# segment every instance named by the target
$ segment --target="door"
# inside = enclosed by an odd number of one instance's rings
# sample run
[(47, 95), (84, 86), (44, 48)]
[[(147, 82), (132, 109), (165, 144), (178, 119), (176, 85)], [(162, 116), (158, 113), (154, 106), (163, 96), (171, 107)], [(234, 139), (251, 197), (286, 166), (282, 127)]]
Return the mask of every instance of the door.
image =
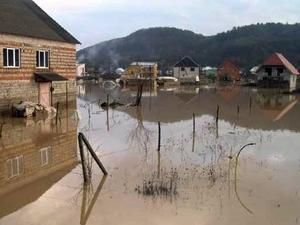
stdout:
[(46, 106), (50, 106), (50, 83), (48, 82), (46, 83), (39, 83), (39, 92), (40, 90), (39, 97), (39, 103)]

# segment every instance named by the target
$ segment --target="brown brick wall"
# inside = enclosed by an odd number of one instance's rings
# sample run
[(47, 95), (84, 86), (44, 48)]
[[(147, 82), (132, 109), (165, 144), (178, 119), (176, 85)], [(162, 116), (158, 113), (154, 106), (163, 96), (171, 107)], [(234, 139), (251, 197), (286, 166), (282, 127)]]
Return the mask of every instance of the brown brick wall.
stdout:
[[(76, 71), (76, 45), (74, 44), (65, 43), (17, 36), (0, 34), (0, 111), (8, 110), (12, 103), (21, 101), (29, 101), (38, 102), (38, 84), (34, 81), (33, 72), (55, 72), (69, 79), (68, 85), (69, 101), (75, 101), (76, 83), (75, 84)], [(7, 47), (16, 48), (21, 48), (21, 63), (20, 68), (4, 68), (3, 63), (3, 48)], [(50, 50), (50, 58), (49, 69), (36, 69), (36, 50)], [(54, 82), (53, 85), (54, 89), (53, 96), (53, 103), (66, 100), (66, 82)]]
[[(76, 73), (76, 48), (75, 44), (71, 44), (52, 41), (35, 39), (31, 38), (0, 34), (0, 80), (33, 80), (33, 73), (37, 71), (48, 71), (55, 72), (61, 75), (70, 79), (75, 79)], [(3, 68), (3, 48), (7, 48), (5, 47), (20, 48), (21, 50), (21, 63), (20, 68)], [(50, 62), (49, 69), (36, 69), (36, 50), (50, 50)]]

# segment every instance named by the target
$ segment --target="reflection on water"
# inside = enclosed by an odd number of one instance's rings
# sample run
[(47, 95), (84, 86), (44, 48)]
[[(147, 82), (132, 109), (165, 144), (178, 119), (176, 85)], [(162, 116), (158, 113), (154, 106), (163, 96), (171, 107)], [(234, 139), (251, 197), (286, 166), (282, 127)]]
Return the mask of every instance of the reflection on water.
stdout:
[[(0, 192), (7, 193), (0, 198), (1, 205), (0, 224), (186, 224), (273, 224), (297, 224), (300, 217), (300, 184), (299, 180), (300, 164), (300, 124), (298, 118), (300, 109), (297, 96), (285, 95), (269, 90), (250, 89), (232, 86), (214, 88), (184, 87), (150, 90), (145, 86), (141, 107), (125, 106), (135, 101), (136, 89), (115, 89), (108, 92), (102, 89), (100, 85), (84, 84), (79, 86), (78, 109), (81, 118), (78, 128), (73, 117), (62, 117), (61, 125), (57, 126), (51, 123), (35, 123), (21, 124), (15, 120), (6, 121), (0, 148), (1, 160)], [(93, 179), (91, 185), (84, 187), (81, 166), (73, 166), (76, 161), (77, 130), (85, 134), (108, 171), (109, 176), (105, 179), (91, 160), (89, 167)], [(114, 109), (109, 108), (108, 113), (99, 106), (105, 101), (108, 93), (109, 98), (126, 105)], [(157, 121), (161, 121), (161, 149), (157, 152), (158, 140)], [(238, 153), (242, 146), (253, 141), (256, 145), (245, 148), (237, 161)], [(219, 121), (216, 127), (216, 106), (219, 105)], [(25, 192), (27, 197), (19, 197)]]
[(76, 140), (77, 136), (76, 123), (69, 117), (63, 117), (57, 126), (54, 121), (48, 119), (39, 121), (7, 118), (2, 118), (5, 122), (1, 139), (0, 140), (0, 203), (0, 217), (10, 214), (20, 207), (36, 200), (46, 191), (61, 178), (71, 171), (77, 163), (77, 144)]

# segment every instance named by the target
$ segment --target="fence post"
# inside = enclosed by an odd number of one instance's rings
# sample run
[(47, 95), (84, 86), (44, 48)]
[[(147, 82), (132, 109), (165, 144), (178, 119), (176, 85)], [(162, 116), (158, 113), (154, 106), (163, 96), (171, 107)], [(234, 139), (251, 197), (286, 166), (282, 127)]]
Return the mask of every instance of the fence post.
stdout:
[(193, 113), (193, 141), (192, 148), (192, 152), (194, 152), (195, 144), (195, 113)]
[(78, 138), (82, 139), (82, 140), (85, 144), (87, 148), (98, 165), (99, 167), (102, 171), (104, 175), (107, 175), (108, 174), (102, 163), (100, 161), (98, 157), (94, 151), (93, 150), (91, 146), (85, 136), (81, 133), (79, 133), (78, 136)]
[(56, 105), (56, 126), (58, 122), (58, 118), (59, 106), (59, 102), (57, 102)]
[(159, 121), (158, 123), (158, 151), (160, 151), (161, 143), (161, 125)]
[(80, 154), (82, 167), (84, 180), (84, 183), (87, 183), (88, 182), (88, 178), (85, 165), (85, 158), (83, 150), (83, 145), (82, 140), (80, 135), (78, 135), (78, 139)]

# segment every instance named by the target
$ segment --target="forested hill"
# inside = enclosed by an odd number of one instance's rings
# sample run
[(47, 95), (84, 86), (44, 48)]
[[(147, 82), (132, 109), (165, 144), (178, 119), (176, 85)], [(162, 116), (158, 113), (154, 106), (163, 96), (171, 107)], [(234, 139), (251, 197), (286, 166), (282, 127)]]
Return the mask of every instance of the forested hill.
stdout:
[(172, 66), (181, 58), (187, 55), (192, 57), (202, 66), (217, 66), (225, 59), (230, 59), (234, 60), (242, 67), (246, 69), (250, 68), (262, 62), (265, 57), (274, 52), (281, 52), (293, 63), (297, 66), (300, 66), (300, 24), (292, 24), (269, 23), (267, 24), (259, 24), (233, 28), (231, 31), (224, 32), (213, 36), (205, 36), (186, 30), (182, 30), (174, 28), (152, 28), (139, 30), (126, 37), (103, 42), (81, 50), (77, 54), (78, 60), (85, 63), (91, 68), (108, 70), (120, 67), (125, 67), (133, 61), (156, 61), (162, 69)]

